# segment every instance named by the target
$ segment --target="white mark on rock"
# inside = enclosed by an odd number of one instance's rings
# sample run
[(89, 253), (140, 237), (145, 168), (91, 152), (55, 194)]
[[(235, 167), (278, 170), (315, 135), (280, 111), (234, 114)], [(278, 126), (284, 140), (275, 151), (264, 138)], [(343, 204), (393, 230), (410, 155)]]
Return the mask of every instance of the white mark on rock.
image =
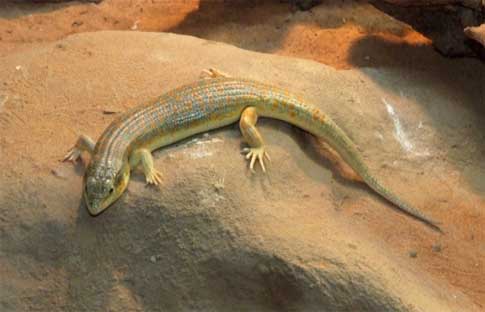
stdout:
[(400, 144), (403, 149), (407, 152), (411, 152), (413, 148), (413, 144), (409, 141), (407, 134), (404, 131), (401, 123), (392, 105), (384, 98), (382, 98), (382, 100), (386, 107), (388, 113), (392, 120), (394, 124), (394, 128), (395, 130), (394, 135)]
[(138, 25), (140, 21), (138, 20), (137, 19), (133, 25), (132, 24), (131, 30), (137, 30), (138, 29)]
[[(183, 154), (188, 155), (189, 155), (190, 158), (194, 159), (198, 159), (208, 157), (213, 155), (214, 154), (212, 150), (207, 147), (207, 145), (224, 142), (222, 140), (218, 138), (214, 138), (203, 140), (196, 138), (187, 143), (190, 145), (194, 144), (196, 146), (194, 147), (188, 148), (190, 149), (184, 151)], [(207, 138), (207, 136), (204, 137)]]
[(154, 255), (150, 256), (149, 260), (151, 261), (149, 262), (155, 263), (162, 258), (161, 255), (162, 254), (156, 254), (158, 255)]
[(190, 158), (194, 159), (198, 159), (208, 157), (213, 155), (214, 154), (210, 151), (203, 149), (197, 149), (194, 151), (184, 152), (184, 154), (189, 154)]
[(19, 71), (23, 68), (19, 65), (18, 65), (14, 68), (18, 71)]
[[(421, 157), (425, 157), (430, 156), (430, 152), (426, 149), (420, 151), (416, 151), (415, 145), (411, 141), (406, 133), (405, 133), (401, 123), (398, 116), (393, 107), (385, 98), (381, 98), (386, 107), (387, 111), (391, 118), (394, 124), (395, 132), (394, 130), (394, 135), (402, 147), (406, 152), (410, 153), (414, 156)], [(418, 129), (422, 129), (424, 124), (420, 121), (417, 127)], [(403, 96), (402, 92), (400, 96)]]
[(222, 140), (218, 138), (212, 138), (212, 139), (201, 141), (196, 141), (195, 144), (198, 145), (202, 145), (209, 144), (218, 143), (222, 142)]

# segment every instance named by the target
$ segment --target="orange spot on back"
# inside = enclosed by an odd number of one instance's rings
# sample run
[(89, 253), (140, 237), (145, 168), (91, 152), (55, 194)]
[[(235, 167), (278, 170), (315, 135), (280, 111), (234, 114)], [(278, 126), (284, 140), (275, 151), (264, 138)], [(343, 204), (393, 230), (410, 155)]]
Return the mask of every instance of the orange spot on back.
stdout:
[(312, 113), (312, 119), (315, 120), (319, 119), (320, 118), (319, 113), (319, 111), (318, 110), (314, 110)]

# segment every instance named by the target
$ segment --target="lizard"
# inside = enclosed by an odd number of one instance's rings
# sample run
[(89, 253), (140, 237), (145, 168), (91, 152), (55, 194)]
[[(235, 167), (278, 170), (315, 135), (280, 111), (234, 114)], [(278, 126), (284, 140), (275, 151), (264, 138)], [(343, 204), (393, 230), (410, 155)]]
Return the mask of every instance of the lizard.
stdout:
[(174, 89), (161, 96), (155, 101), (137, 106), (118, 116), (104, 131), (96, 143), (89, 136), (81, 135), (74, 146), (63, 159), (75, 162), (81, 157), (82, 152), (87, 152), (92, 156), (84, 174), (84, 199), (90, 214), (94, 216), (102, 212), (117, 200), (123, 193), (127, 187), (132, 169), (140, 166), (145, 176), (147, 184), (162, 184), (162, 175), (154, 166), (152, 151), (179, 141), (196, 134), (223, 127), (238, 122), (244, 140), (250, 146), (243, 149), (246, 158), (249, 162), (249, 169), (253, 172), (256, 161), (266, 173), (265, 161), (271, 161), (264, 140), (256, 125), (259, 116), (283, 121), (302, 129), (318, 138), (323, 139), (345, 162), (358, 176), (353, 180), (361, 180), (373, 190), (402, 211), (436, 230), (442, 232), (437, 223), (403, 200), (381, 184), (372, 174), (360, 155), (356, 145), (331, 118), (299, 96), (279, 87), (248, 79), (234, 78), (215, 69), (205, 70), (208, 77)]

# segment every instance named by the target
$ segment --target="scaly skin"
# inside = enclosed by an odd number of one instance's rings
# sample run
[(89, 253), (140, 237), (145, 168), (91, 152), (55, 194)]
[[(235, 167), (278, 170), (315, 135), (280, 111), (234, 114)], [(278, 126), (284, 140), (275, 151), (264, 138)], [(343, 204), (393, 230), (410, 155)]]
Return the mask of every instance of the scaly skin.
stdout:
[(369, 171), (352, 141), (334, 122), (319, 109), (309, 105), (299, 97), (281, 88), (250, 80), (228, 77), (212, 71), (213, 78), (201, 80), (173, 90), (160, 97), (156, 102), (134, 108), (117, 118), (103, 133), (93, 149), (91, 140), (81, 137), (75, 148), (65, 158), (74, 160), (79, 157), (80, 151), (84, 150), (92, 153), (92, 158), (86, 172), (84, 196), (90, 213), (94, 215), (99, 214), (121, 196), (128, 183), (131, 169), (141, 163), (148, 183), (158, 184), (161, 180), (161, 174), (153, 168), (153, 162), (150, 152), (198, 133), (222, 127), (240, 121), (241, 130), (250, 147), (246, 158), (251, 160), (251, 171), (257, 159), (264, 169), (264, 158), (269, 158), (262, 139), (255, 126), (258, 116), (274, 118), (296, 126), (326, 141), (362, 179), (372, 189), (403, 211), (439, 231), (438, 225), (379, 183)]

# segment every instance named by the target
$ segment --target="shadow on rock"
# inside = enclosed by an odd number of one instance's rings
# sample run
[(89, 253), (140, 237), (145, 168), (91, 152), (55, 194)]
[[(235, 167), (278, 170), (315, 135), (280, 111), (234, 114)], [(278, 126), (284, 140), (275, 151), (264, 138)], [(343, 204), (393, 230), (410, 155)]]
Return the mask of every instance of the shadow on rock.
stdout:
[[(171, 207), (161, 205), (152, 198), (129, 194), (127, 198), (122, 199), (123, 203), (112, 207), (95, 219), (89, 215), (84, 204), (80, 203), (76, 227), (72, 227), (51, 221), (18, 228), (15, 235), (2, 231), (2, 253), (8, 253), (13, 264), (32, 260), (43, 268), (44, 272), (63, 271), (65, 286), (60, 282), (50, 290), (60, 293), (66, 285), (67, 291), (64, 308), (71, 310), (111, 310), (121, 306), (122, 310), (139, 311), (180, 310), (190, 309), (201, 310), (223, 310), (230, 306), (235, 310), (255, 309), (265, 311), (315, 310), (346, 311), (406, 310), (397, 299), (389, 296), (372, 281), (356, 273), (346, 271), (345, 265), (329, 260), (327, 269), (299, 265), (269, 250), (262, 250), (244, 244), (236, 238), (235, 230), (209, 212), (184, 211), (178, 215)], [(40, 294), (31, 296), (31, 302), (38, 308), (49, 308), (52, 298)], [(173, 196), (181, 196), (180, 192), (169, 190)]]
[[(187, 15), (182, 22), (170, 29), (159, 29), (159, 31), (172, 32), (182, 34), (189, 34), (201, 38), (213, 40), (212, 36), (221, 34), (234, 27), (234, 33), (229, 37), (218, 37), (218, 41), (223, 41), (247, 49), (262, 52), (271, 52), (280, 49), (291, 28), (303, 24), (317, 24), (320, 29), (335, 29), (345, 24), (345, 20), (338, 15), (313, 14), (312, 10), (305, 12), (298, 12), (294, 3), (300, 1), (290, 1), (286, 3), (271, 1), (221, 1), (201, 0), (197, 10)], [(352, 7), (352, 3), (346, 3), (331, 1), (319, 4), (315, 9), (324, 12), (326, 7), (330, 9), (346, 7)], [(241, 30), (240, 26), (247, 26), (251, 34), (249, 41), (247, 33)], [(274, 28), (266, 28), (272, 24), (276, 24)]]
[[(410, 100), (418, 104), (426, 113), (436, 134), (439, 138), (440, 150), (435, 151), (437, 155), (445, 150), (449, 159), (463, 174), (474, 191), (481, 196), (485, 191), (485, 185), (483, 181), (483, 168), (480, 160), (485, 152), (483, 144), (485, 130), (483, 121), (485, 117), (485, 95), (483, 87), (485, 83), (485, 65), (478, 60), (464, 59), (451, 61), (429, 52), (430, 46), (414, 46), (390, 42), (378, 37), (371, 36), (355, 43), (352, 48), (349, 61), (359, 67), (365, 67), (361, 70), (383, 89), (401, 100)], [(362, 57), (364, 51), (370, 51), (369, 46), (373, 46), (376, 55), (368, 55), (367, 60)]]
[(58, 3), (54, 3), (57, 1), (44, 1), (44, 3), (41, 1), (23, 1), (5, 0), (0, 5), (0, 18), (11, 19), (15, 19), (24, 16), (32, 14), (43, 14), (63, 9), (70, 6), (76, 4), (76, 2), (66, 1), (58, 1)]
[(389, 4), (382, 1), (373, 1), (373, 5), (380, 10), (393, 17), (410, 25), (416, 30), (432, 40), (436, 50), (444, 55), (453, 57), (462, 56), (473, 56), (477, 55), (485, 56), (485, 51), (481, 46), (472, 40), (468, 40), (463, 31), (465, 27), (479, 25), (485, 21), (485, 15), (477, 10), (472, 9), (460, 6), (419, 6), (415, 7), (409, 6), (401, 6)]

